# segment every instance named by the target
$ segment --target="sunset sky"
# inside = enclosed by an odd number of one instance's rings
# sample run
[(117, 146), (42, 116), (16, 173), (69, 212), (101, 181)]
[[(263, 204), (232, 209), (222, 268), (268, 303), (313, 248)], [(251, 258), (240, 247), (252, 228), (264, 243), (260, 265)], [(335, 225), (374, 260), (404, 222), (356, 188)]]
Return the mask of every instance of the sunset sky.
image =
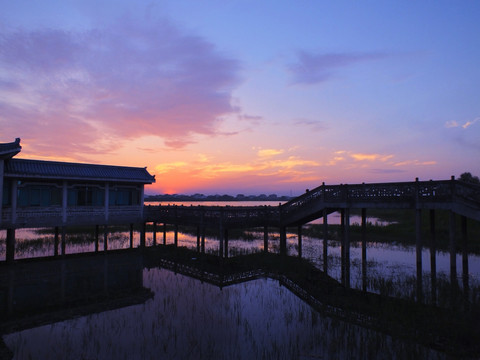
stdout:
[(224, 0), (198, 1), (0, 0), (0, 142), (10, 142), (20, 136), (23, 150), (17, 157), (145, 167), (156, 176), (157, 183), (147, 188), (147, 193), (266, 194), (296, 195), (322, 184), (404, 181), (442, 179), (467, 171), (480, 176), (480, 1), (245, 1)]

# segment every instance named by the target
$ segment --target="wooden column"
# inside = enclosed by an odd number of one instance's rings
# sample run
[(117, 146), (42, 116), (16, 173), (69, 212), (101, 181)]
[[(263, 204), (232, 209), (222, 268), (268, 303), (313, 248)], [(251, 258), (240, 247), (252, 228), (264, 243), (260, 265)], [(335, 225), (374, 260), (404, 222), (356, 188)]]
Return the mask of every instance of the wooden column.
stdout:
[(287, 251), (286, 234), (286, 227), (284, 226), (283, 225), (280, 229), (280, 254), (285, 256), (287, 255)]
[(17, 213), (17, 183), (16, 179), (12, 179), (11, 186), (11, 218), (12, 224), (15, 224), (16, 223)]
[(2, 216), (3, 198), (3, 191), (4, 173), (4, 159), (0, 159), (0, 226), (2, 222)]
[(64, 256), (66, 255), (66, 227), (64, 226), (62, 226), (61, 233), (61, 255)]
[(13, 228), (9, 228), (11, 229), (7, 229), (6, 238), (6, 261), (9, 265), (10, 264), (14, 262), (15, 254), (15, 229)]
[(167, 224), (165, 223), (163, 223), (163, 245), (166, 245), (166, 238), (167, 228)]
[(54, 256), (58, 256), (59, 254), (58, 248), (59, 246), (59, 229), (57, 225), (54, 230), (55, 230), (54, 237)]
[(99, 250), (99, 225), (95, 225), (95, 240), (94, 238), (95, 244), (95, 252), (98, 252)]
[(415, 220), (416, 228), (415, 232), (416, 242), (416, 292), (418, 302), (423, 302), (423, 289), (422, 276), (423, 272), (422, 265), (422, 249), (421, 226), (421, 209), (417, 208), (415, 211)]
[(133, 248), (134, 236), (134, 224), (132, 223), (130, 223), (129, 236), (129, 242), (130, 248)]
[(464, 215), (461, 218), (461, 224), (462, 246), (462, 275), (464, 294), (467, 300), (469, 296), (469, 275), (468, 252), (468, 247), (467, 240), (468, 242), (467, 233), (467, 219)]
[(267, 253), (268, 253), (268, 227), (266, 224), (264, 227), (264, 252)]
[(175, 223), (174, 228), (174, 246), (177, 247), (178, 245), (178, 225), (179, 224)]
[(140, 242), (140, 246), (141, 248), (145, 248), (146, 244), (146, 223), (142, 221), (141, 225)]
[(153, 246), (155, 247), (157, 244), (157, 223), (155, 222), (154, 221), (152, 225), (153, 229), (152, 231), (153, 233)]
[(345, 286), (350, 289), (350, 220), (349, 216), (350, 210), (351, 209), (347, 208), (345, 210), (345, 237), (344, 235), (345, 241)]
[(323, 212), (323, 270), (327, 275), (328, 271), (328, 213), (327, 209), (324, 209)]
[(62, 220), (63, 224), (66, 224), (67, 220), (67, 216), (68, 196), (68, 192), (67, 181), (63, 181), (62, 186)]
[(205, 225), (202, 225), (202, 229), (201, 246), (201, 253), (205, 254), (205, 231), (206, 233)]
[(298, 257), (302, 258), (302, 227), (300, 224), (298, 227)]
[(108, 227), (106, 224), (104, 227), (104, 252), (107, 252), (108, 248)]
[(224, 257), (227, 258), (229, 257), (229, 240), (228, 235), (228, 231), (227, 227), (224, 231), (224, 242), (225, 244)]
[(362, 251), (362, 289), (363, 291), (367, 291), (367, 257), (366, 236), (367, 219), (366, 216), (366, 208), (362, 208), (361, 211), (361, 216), (362, 220), (361, 227)]
[(197, 252), (200, 252), (200, 242), (201, 236), (200, 231), (200, 227), (198, 224), (196, 229), (197, 239)]
[(341, 282), (344, 286), (345, 284), (345, 209), (340, 209), (341, 219), (340, 230), (341, 244)]
[(105, 188), (104, 203), (105, 221), (105, 223), (108, 223), (109, 217), (109, 183), (105, 183)]
[(450, 276), (452, 288), (453, 290), (458, 286), (457, 281), (456, 258), (456, 219), (454, 211), (450, 211), (449, 228), (449, 240), (450, 262)]
[(430, 264), (431, 270), (431, 291), (432, 303), (435, 304), (437, 303), (437, 285), (436, 262), (436, 243), (435, 214), (435, 210), (431, 208), (430, 213)]

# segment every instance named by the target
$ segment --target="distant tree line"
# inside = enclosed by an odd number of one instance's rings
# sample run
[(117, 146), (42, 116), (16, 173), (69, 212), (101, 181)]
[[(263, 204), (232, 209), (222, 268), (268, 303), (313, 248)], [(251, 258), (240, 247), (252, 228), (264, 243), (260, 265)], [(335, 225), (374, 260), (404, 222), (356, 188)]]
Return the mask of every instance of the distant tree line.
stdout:
[(212, 201), (287, 201), (292, 198), (288, 196), (279, 196), (275, 194), (265, 195), (267, 194), (254, 195), (250, 195), (238, 194), (235, 196), (225, 194), (221, 195), (217, 194), (213, 195), (195, 194), (191, 195), (175, 194), (160, 194), (154, 195), (146, 196), (145, 201)]
[(480, 184), (480, 180), (478, 176), (474, 176), (469, 172), (465, 172), (460, 175), (459, 180), (469, 183), (478, 184)]

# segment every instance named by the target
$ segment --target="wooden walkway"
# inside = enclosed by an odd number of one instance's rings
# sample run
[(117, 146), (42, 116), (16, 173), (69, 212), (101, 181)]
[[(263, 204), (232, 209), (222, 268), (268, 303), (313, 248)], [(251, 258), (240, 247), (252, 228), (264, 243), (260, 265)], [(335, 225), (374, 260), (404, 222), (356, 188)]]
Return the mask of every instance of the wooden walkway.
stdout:
[(302, 225), (314, 220), (339, 209), (407, 209), (418, 210), (427, 209), (431, 210), (438, 209), (450, 210), (454, 213), (476, 220), (480, 222), (480, 186), (452, 179), (444, 181), (427, 181), (342, 185), (322, 185), (284, 204), (275, 207), (271, 206), (243, 207), (225, 206), (146, 206), (144, 212), (144, 218), (146, 222), (157, 222), (162, 223), (212, 227), (220, 225), (225, 228), (242, 228), (266, 226), (272, 226), (281, 227)]

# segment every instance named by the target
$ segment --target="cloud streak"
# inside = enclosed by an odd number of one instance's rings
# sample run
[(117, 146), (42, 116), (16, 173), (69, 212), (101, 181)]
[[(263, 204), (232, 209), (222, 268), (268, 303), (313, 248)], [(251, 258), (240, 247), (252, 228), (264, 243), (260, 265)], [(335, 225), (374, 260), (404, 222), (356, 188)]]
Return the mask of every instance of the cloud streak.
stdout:
[(297, 55), (297, 61), (294, 63), (289, 65), (288, 68), (291, 72), (293, 84), (304, 84), (309, 85), (321, 83), (330, 79), (339, 68), (347, 67), (357, 63), (372, 61), (384, 58), (388, 55), (381, 53), (317, 53), (305, 51), (299, 51)]
[(168, 21), (149, 23), (123, 19), (110, 28), (86, 31), (82, 33), (48, 29), (29, 31), (18, 30), (2, 34), (0, 40), (0, 123), (4, 132), (32, 143), (32, 150), (42, 155), (50, 155), (61, 150), (74, 154), (94, 152), (103, 146), (105, 150), (115, 148), (115, 144), (123, 140), (152, 135), (164, 138), (166, 146), (180, 148), (192, 142), (195, 134), (215, 135), (219, 120), (222, 115), (239, 111), (231, 105), (231, 92), (239, 83), (239, 62), (220, 54), (211, 43), (199, 37), (185, 34)]

